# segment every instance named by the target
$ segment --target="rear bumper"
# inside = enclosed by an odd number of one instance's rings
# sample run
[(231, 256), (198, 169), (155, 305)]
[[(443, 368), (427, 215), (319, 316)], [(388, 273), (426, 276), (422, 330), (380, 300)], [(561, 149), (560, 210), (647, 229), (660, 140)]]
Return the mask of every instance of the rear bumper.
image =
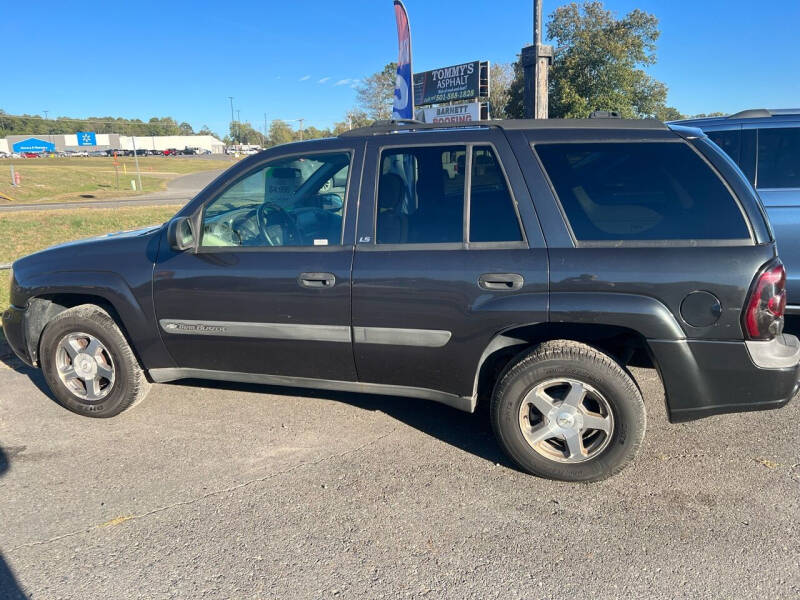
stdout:
[(785, 334), (767, 342), (675, 340), (652, 340), (648, 342), (664, 384), (669, 418), (672, 422), (688, 421), (717, 414), (779, 408), (787, 404), (800, 389), (800, 341), (794, 336)]
[(26, 310), (12, 305), (3, 314), (3, 318), (2, 322), (4, 334), (9, 345), (14, 353), (27, 364), (33, 366), (28, 351), (25, 333), (26, 319), (25, 320)]

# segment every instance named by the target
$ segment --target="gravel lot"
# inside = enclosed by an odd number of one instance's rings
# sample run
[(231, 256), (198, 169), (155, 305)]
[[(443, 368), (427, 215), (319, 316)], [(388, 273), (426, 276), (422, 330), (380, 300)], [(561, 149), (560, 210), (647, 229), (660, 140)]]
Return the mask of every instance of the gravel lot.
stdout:
[(351, 394), (300, 392), (257, 385), (155, 385), (145, 403), (111, 421), (81, 418), (60, 408), (45, 394), (40, 374), (8, 359), (0, 365), (0, 597), (9, 598), (325, 598), (800, 598), (800, 400), (779, 411), (714, 417), (685, 425), (669, 425), (663, 411), (663, 392), (654, 370), (636, 370), (649, 412), (649, 430), (639, 460), (619, 476), (598, 484), (558, 484), (519, 473), (502, 457), (493, 439), (485, 412), (470, 415), (424, 401)]

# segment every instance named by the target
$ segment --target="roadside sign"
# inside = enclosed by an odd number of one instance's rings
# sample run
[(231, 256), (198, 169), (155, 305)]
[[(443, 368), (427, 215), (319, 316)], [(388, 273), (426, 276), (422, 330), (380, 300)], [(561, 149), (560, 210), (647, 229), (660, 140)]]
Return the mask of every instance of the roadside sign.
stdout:
[(77, 132), (76, 134), (78, 146), (96, 146), (96, 134), (93, 132)]
[(481, 120), (482, 116), (481, 112), (482, 104), (478, 102), (466, 103), (440, 106), (421, 109), (417, 111), (418, 118), (427, 123), (461, 123)]
[(55, 145), (51, 142), (46, 141), (38, 138), (28, 138), (12, 145), (12, 151), (17, 153), (28, 152), (34, 152), (38, 153), (51, 152), (55, 151)]
[(407, 12), (401, 0), (394, 0), (394, 9), (396, 17), (399, 50), (397, 68), (392, 119), (410, 119), (413, 115), (412, 77), (411, 60), (411, 42), (410, 29)]
[(483, 97), (489, 96), (489, 61), (472, 61), (465, 63), (414, 74), (414, 104), (418, 106)]

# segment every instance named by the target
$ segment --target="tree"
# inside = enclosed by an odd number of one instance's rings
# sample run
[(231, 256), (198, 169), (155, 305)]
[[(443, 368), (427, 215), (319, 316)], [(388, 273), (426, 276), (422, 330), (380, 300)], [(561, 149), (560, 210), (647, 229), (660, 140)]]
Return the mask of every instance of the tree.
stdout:
[(554, 117), (588, 117), (593, 110), (613, 110), (628, 118), (651, 116), (664, 107), (667, 93), (666, 85), (648, 76), (642, 68), (656, 63), (656, 42), (660, 34), (657, 17), (636, 8), (619, 20), (598, 1), (574, 2), (556, 9), (550, 16), (547, 23), (548, 37), (555, 42), (555, 54), (550, 76), (550, 115)]
[(721, 112), (713, 112), (706, 114), (707, 113), (702, 113), (694, 115), (693, 115), (689, 118), (699, 118), (718, 117), (727, 116), (727, 113)]
[(230, 136), (237, 144), (258, 145), (262, 146), (266, 145), (266, 140), (263, 134), (252, 127), (252, 126), (249, 122), (241, 123), (235, 121), (231, 123), (230, 132)]
[(313, 126), (308, 126), (303, 129), (302, 134), (299, 130), (295, 131), (295, 140), (299, 140), (301, 139), (305, 140), (316, 139), (327, 137), (331, 137), (332, 133), (330, 129), (319, 129)]
[(364, 79), (362, 83), (356, 88), (357, 94), (357, 103), (372, 120), (383, 120), (391, 118), (393, 106), (397, 64), (393, 62), (386, 65), (382, 71), (373, 74)]
[(294, 141), (294, 137), (293, 132), (289, 125), (284, 120), (276, 119), (271, 122), (269, 130), (269, 145), (276, 145)]
[(675, 108), (670, 106), (665, 106), (658, 108), (654, 114), (654, 117), (664, 122), (685, 119), (686, 115), (683, 114)]
[(355, 108), (348, 111), (343, 121), (335, 123), (332, 131), (333, 135), (338, 135), (349, 130), (370, 125), (373, 121), (363, 110), (355, 109)]
[[(10, 115), (0, 112), (0, 137), (19, 134), (43, 135), (48, 134), (73, 134), (79, 131), (92, 131), (98, 133), (114, 133), (122, 135), (152, 136), (167, 135), (194, 135), (193, 129), (190, 124), (186, 122), (178, 123), (175, 119), (168, 117), (152, 117), (146, 122), (136, 119), (129, 119), (117, 118), (111, 116), (91, 117), (84, 119), (74, 119), (62, 116), (51, 119), (44, 119), (36, 115)], [(213, 135), (213, 131), (206, 133)]]
[(211, 131), (207, 125), (203, 125), (201, 129), (197, 132), (197, 135), (205, 135), (210, 136), (217, 137), (217, 133), (216, 135), (213, 131)]
[(513, 118), (507, 111), (511, 96), (511, 87), (515, 77), (515, 66), (509, 63), (492, 63), (490, 69), (490, 79), (491, 83), (490, 98), (490, 114), (491, 118), (502, 119)]

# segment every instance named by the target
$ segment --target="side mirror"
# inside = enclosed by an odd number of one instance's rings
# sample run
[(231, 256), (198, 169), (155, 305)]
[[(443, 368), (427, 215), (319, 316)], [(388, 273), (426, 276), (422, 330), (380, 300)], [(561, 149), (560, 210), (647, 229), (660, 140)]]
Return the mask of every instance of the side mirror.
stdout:
[(323, 193), (318, 196), (322, 209), (335, 212), (343, 208), (343, 199), (339, 194), (331, 193)]
[(177, 251), (183, 251), (196, 248), (197, 244), (191, 220), (189, 217), (179, 217), (169, 222), (167, 230), (167, 237), (171, 248)]

